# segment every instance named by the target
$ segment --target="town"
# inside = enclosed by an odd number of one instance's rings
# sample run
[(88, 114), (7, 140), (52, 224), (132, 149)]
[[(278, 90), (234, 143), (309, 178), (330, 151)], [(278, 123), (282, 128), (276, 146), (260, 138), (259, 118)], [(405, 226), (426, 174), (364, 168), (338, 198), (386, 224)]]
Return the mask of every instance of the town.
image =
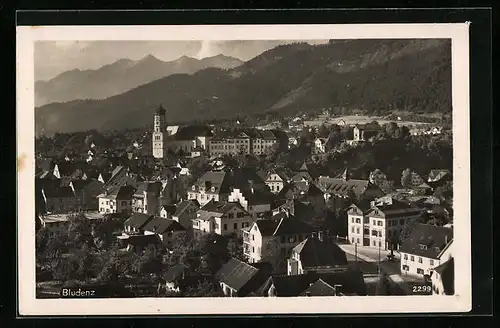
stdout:
[(452, 133), (448, 116), (426, 121), (417, 115), (405, 118), (402, 114), (370, 117), (354, 112), (339, 117), (330, 109), (320, 109), (317, 113), (290, 117), (242, 118), (228, 121), (169, 126), (168, 109), (159, 104), (148, 129), (97, 132), (57, 133), (52, 137), (42, 136), (36, 139), (36, 231), (37, 297), (59, 297), (60, 289), (96, 286), (107, 297), (252, 297), (400, 295), (432, 294), (452, 295), (454, 286), (453, 221), (453, 171)]

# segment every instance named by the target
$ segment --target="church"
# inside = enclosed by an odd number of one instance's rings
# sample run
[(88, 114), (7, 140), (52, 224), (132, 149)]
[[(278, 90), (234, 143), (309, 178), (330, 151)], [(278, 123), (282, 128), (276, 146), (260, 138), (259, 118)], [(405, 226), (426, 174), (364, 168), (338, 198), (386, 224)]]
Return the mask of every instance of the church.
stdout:
[(166, 110), (160, 105), (156, 110), (154, 114), (154, 121), (152, 137), (152, 149), (153, 157), (160, 159), (166, 158), (168, 151), (176, 152), (181, 151), (187, 155), (194, 151), (203, 151), (209, 154), (209, 148), (210, 140), (213, 135), (210, 128), (208, 126), (198, 125), (174, 126), (167, 126), (166, 121)]

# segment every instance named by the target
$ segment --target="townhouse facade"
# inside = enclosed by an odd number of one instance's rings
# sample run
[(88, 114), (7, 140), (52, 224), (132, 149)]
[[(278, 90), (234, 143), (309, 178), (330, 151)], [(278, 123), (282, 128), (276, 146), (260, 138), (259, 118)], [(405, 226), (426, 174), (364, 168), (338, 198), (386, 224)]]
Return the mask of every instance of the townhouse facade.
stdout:
[(124, 186), (115, 187), (110, 190), (106, 190), (98, 196), (99, 202), (99, 213), (103, 214), (110, 213), (131, 213), (133, 208), (132, 203), (133, 194), (135, 193), (136, 188), (126, 185)]
[(316, 236), (318, 232), (313, 227), (294, 217), (287, 217), (279, 215), (269, 219), (261, 219), (254, 222), (250, 227), (243, 229), (243, 251), (249, 263), (266, 262), (271, 263), (275, 271), (286, 273), (287, 269), (287, 259), (293, 247), (310, 236)]
[(211, 201), (198, 210), (196, 216), (192, 221), (193, 235), (197, 238), (204, 234), (213, 233), (224, 236), (233, 235), (240, 237), (242, 236), (242, 229), (249, 227), (254, 222), (254, 218), (243, 208), (239, 202), (221, 202)]
[(188, 200), (197, 200), (201, 207), (213, 200), (217, 202), (227, 202), (229, 193), (230, 193), (231, 181), (230, 173), (225, 171), (208, 171), (192, 185), (190, 190), (187, 191)]
[(372, 203), (359, 202), (350, 206), (347, 211), (348, 227), (348, 240), (353, 244), (357, 244), (361, 246), (387, 250), (393, 247), (397, 247), (396, 242), (405, 225), (421, 217), (423, 210), (419, 208), (391, 199), (384, 203), (370, 202)]
[(432, 276), (434, 269), (452, 258), (453, 250), (453, 229), (450, 228), (424, 224), (417, 224), (413, 229), (411, 233), (403, 242), (400, 248), (401, 260), (400, 264), (401, 274), (424, 278), (424, 276)]

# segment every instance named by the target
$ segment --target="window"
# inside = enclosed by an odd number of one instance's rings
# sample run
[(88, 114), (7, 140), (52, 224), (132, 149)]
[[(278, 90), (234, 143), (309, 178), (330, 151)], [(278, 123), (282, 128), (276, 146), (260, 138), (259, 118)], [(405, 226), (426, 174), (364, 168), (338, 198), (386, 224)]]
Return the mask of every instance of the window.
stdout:
[(417, 268), (417, 274), (422, 274), (423, 275), (424, 274), (424, 270), (420, 268)]
[(378, 234), (376, 230), (372, 230), (372, 236), (378, 236)]
[(403, 265), (402, 267), (404, 271), (409, 271), (409, 266), (407, 265)]
[(373, 246), (376, 246), (376, 241), (373, 241)]
[(432, 259), (430, 259), (430, 264), (431, 266), (434, 265), (434, 260)]
[(400, 219), (399, 222), (400, 225), (404, 225), (405, 224), (405, 220), (404, 219)]
[(382, 231), (378, 231), (378, 236), (381, 237), (382, 237)]
[(364, 224), (369, 224), (369, 218), (364, 218)]
[(351, 242), (354, 243), (354, 238), (351, 238)]
[(255, 250), (255, 249), (252, 245), (252, 251), (254, 254)]
[(404, 260), (408, 260), (408, 255), (406, 254), (404, 254)]
[(380, 247), (382, 247), (382, 244), (380, 240), (378, 243), (379, 248)]
[(252, 233), (252, 240), (255, 240), (255, 237)]
[(419, 257), (418, 261), (419, 263), (423, 263), (423, 261), (422, 257)]
[(392, 232), (390, 229), (388, 232), (388, 237), (391, 237), (392, 233)]
[(228, 218), (232, 219), (234, 217), (234, 213), (229, 213), (227, 214)]
[(243, 212), (239, 212), (236, 214), (237, 218), (241, 218), (244, 217), (244, 213)]
[(237, 227), (237, 223), (234, 223), (233, 228), (235, 230), (239, 229)]
[(414, 257), (415, 256), (411, 255), (410, 259), (413, 263), (414, 259)]
[(355, 222), (353, 217), (352, 219), (351, 217), (351, 223), (354, 223)]
[(376, 220), (373, 220), (372, 223), (372, 225), (376, 225)]
[(352, 234), (353, 233), (355, 232), (355, 228), (353, 226), (351, 229)]
[(359, 245), (359, 238), (357, 238), (357, 242)]
[(377, 223), (378, 226), (383, 226), (383, 221), (379, 220)]
[(392, 226), (392, 221), (391, 220), (387, 220), (387, 226), (390, 227)]
[(225, 232), (227, 229), (227, 224), (225, 224), (223, 226)]
[(356, 218), (356, 223), (361, 223), (361, 219), (360, 218)]
[(357, 228), (356, 231), (357, 234), (361, 233), (360, 232), (360, 228)]

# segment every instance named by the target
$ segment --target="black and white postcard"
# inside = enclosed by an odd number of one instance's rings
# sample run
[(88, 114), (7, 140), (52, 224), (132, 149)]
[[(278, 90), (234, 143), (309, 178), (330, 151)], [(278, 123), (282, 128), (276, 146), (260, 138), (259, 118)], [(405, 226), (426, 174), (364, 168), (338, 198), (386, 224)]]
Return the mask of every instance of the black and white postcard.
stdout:
[(17, 28), (18, 198), (19, 313), (23, 315), (161, 315), (165, 314), (406, 313), (464, 312), (471, 309), (470, 174), (469, 145), (469, 51), (467, 23), (446, 24), (252, 25), (78, 26), (23, 26)]

